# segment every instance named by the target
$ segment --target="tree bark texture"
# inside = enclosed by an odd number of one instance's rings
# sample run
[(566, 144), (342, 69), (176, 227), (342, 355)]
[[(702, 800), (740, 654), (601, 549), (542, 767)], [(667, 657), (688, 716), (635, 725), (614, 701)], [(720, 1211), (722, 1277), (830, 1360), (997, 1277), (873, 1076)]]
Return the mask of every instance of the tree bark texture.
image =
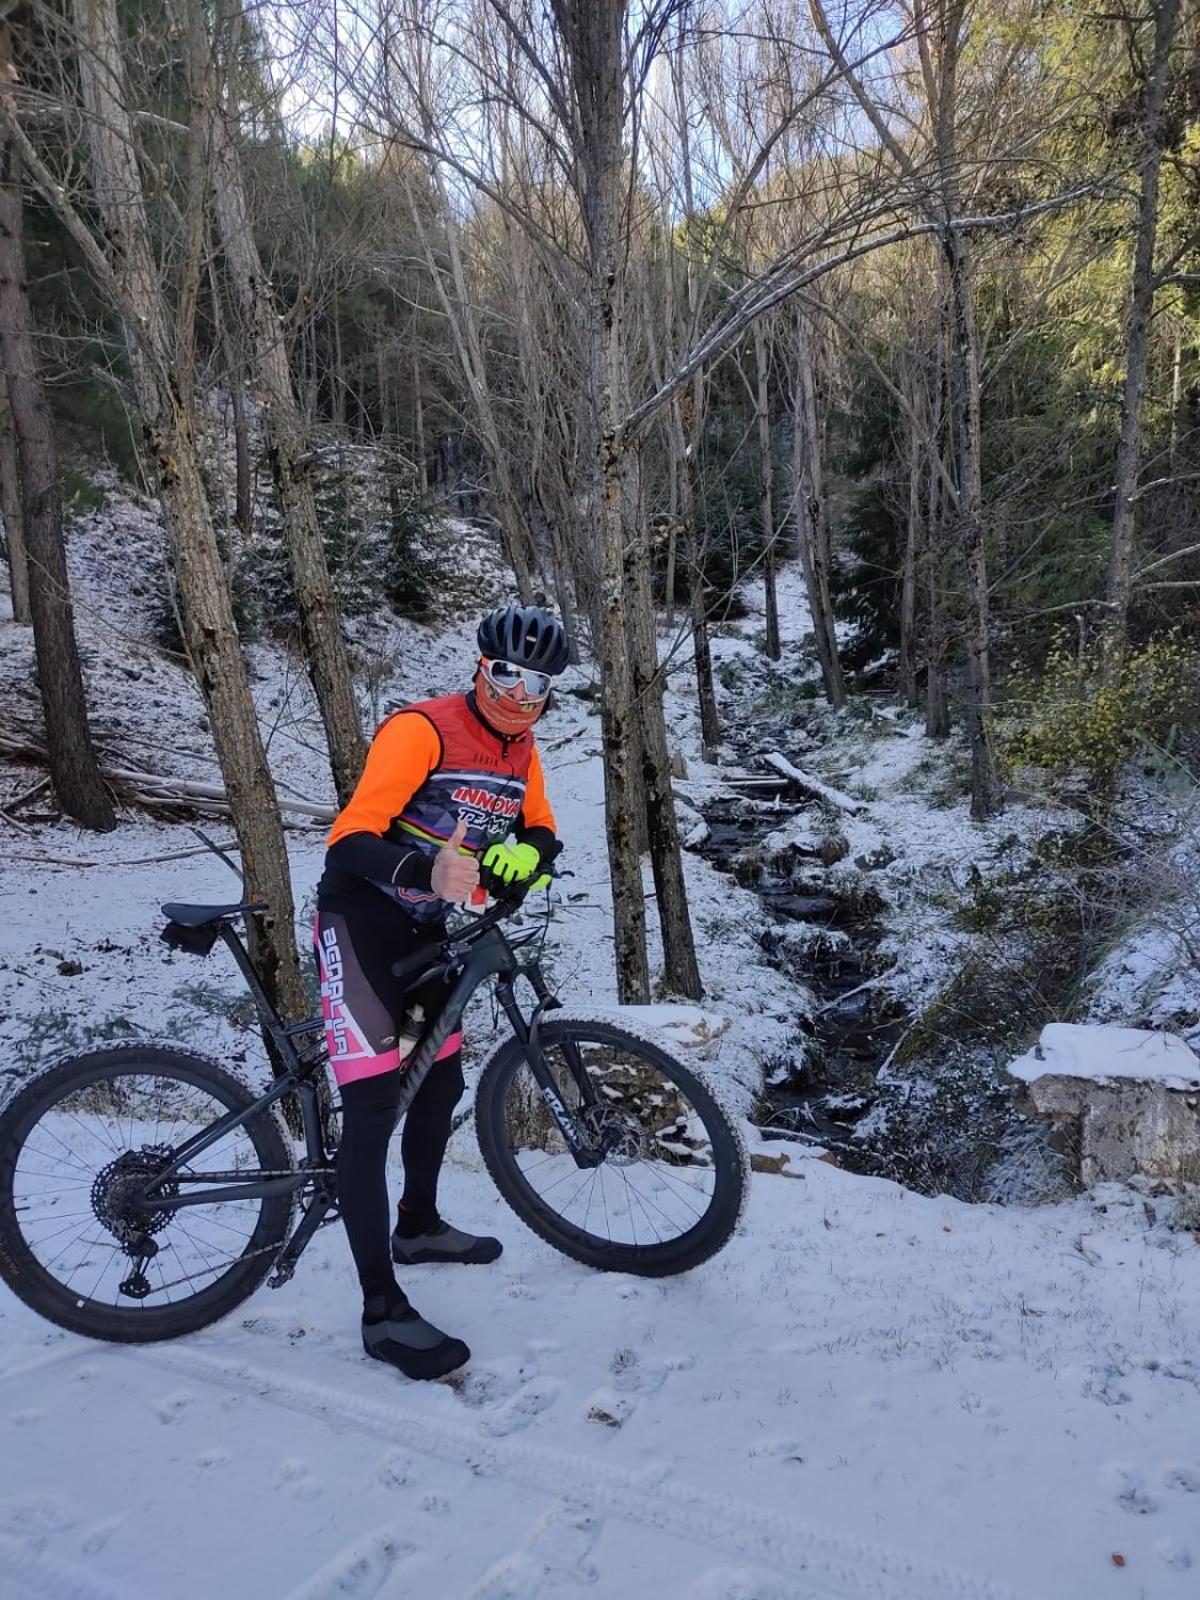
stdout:
[(663, 984), (668, 993), (699, 999), (702, 991), (682, 873), (670, 866), (682, 862), (663, 706), (664, 678), (659, 668), (648, 537), (640, 510), (640, 490), (636, 444), (627, 453), (626, 494), (627, 498), (626, 587), (632, 642), (633, 689), (638, 710), (640, 773), (646, 828), (646, 844), (650, 852), (664, 956)]
[(764, 321), (760, 318), (754, 324), (753, 332), (756, 363), (756, 381), (755, 404), (760, 463), (761, 490), (760, 511), (764, 549), (763, 563), (766, 631), (765, 652), (770, 661), (778, 661), (781, 655), (776, 578), (776, 561), (773, 492), (773, 462), (769, 412), (767, 339)]
[(1116, 468), (1114, 515), (1106, 593), (1118, 639), (1123, 645), (1130, 599), (1135, 518), (1134, 506), (1139, 466), (1143, 396), (1148, 364), (1150, 328), (1155, 290), (1154, 259), (1159, 213), (1159, 181), (1165, 137), (1164, 108), (1170, 53), (1180, 12), (1180, 0), (1155, 0), (1153, 53), (1146, 85), (1139, 177), (1139, 196), (1126, 335), (1126, 374), (1122, 402), (1122, 418)]
[(32, 620), (30, 608), (28, 567), (18, 469), (15, 427), (8, 399), (6, 377), (0, 369), (0, 514), (4, 522), (6, 558), (10, 577), (10, 589), (14, 623), (28, 627)]
[(916, 666), (916, 606), (918, 554), (920, 545), (922, 476), (922, 448), (920, 435), (914, 422), (910, 421), (907, 427), (907, 492), (905, 538), (901, 585), (899, 662), (898, 666), (899, 686), (902, 697), (911, 708), (918, 704)]
[(983, 513), (980, 449), (980, 395), (977, 342), (973, 298), (965, 237), (951, 229), (942, 240), (950, 304), (949, 370), (952, 432), (957, 460), (958, 501), (954, 512), (964, 574), (966, 599), (965, 640), (968, 698), (968, 731), (972, 764), (972, 816), (979, 821), (999, 810), (1002, 796), (991, 730), (990, 615)]
[[(75, 635), (64, 544), (61, 488), (53, 426), (38, 366), (32, 316), (25, 285), (21, 164), (10, 139), (0, 144), (0, 365), (4, 370), (15, 438), (21, 512), (28, 563), (29, 601), (50, 771), (56, 795), (66, 812), (88, 828), (109, 831), (117, 824), (111, 800), (100, 773), (88, 725), (84, 686)], [(0, 73), (10, 58), (5, 26), (0, 21)]]
[[(262, 265), (249, 212), (241, 164), (239, 114), (234, 101), (213, 108), (214, 142), (212, 180), (217, 226), (264, 405), (267, 453), (279, 501), (304, 653), (325, 731), (338, 801), (346, 804), (357, 782), (366, 752), (349, 664), (341, 631), (339, 609), (325, 554), (311, 478), (304, 462), (309, 452), (308, 432), (293, 384), (281, 317)], [(341, 393), (340, 373), (334, 387)]]
[(294, 935), (294, 906), (280, 814), (242, 658), (225, 573), (197, 459), (195, 414), (186, 376), (192, 369), (194, 328), (170, 319), (153, 254), (131, 119), (115, 0), (72, 0), (92, 186), (113, 293), (120, 310), (147, 451), (165, 513), (178, 586), (185, 643), (208, 713), (242, 858), (247, 898), (266, 901), (268, 911), (251, 919), (252, 948), (263, 984), (286, 1018), (302, 1017), (306, 1006)]
[(847, 698), (835, 631), (831, 587), (832, 544), (824, 488), (822, 441), (808, 325), (802, 316), (798, 317), (795, 353), (796, 386), (794, 395), (795, 413), (793, 437), (796, 511), (802, 569), (812, 617), (815, 644), (825, 692), (830, 705), (840, 710)]
[[(710, 763), (716, 760), (721, 733), (713, 675), (702, 552), (696, 514), (695, 467), (704, 401), (702, 380), (697, 379), (692, 394), (682, 401), (673, 400), (669, 413), (669, 426), (673, 441), (672, 449), (679, 466), (679, 531), (683, 537), (682, 557), (687, 576), (689, 617), (703, 758)], [(676, 547), (678, 561), (678, 533)]]

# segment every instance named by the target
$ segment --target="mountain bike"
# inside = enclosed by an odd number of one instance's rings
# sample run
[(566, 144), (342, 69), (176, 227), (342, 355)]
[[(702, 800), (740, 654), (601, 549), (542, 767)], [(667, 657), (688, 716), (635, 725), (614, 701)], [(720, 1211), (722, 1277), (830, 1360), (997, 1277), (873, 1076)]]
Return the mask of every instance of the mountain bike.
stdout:
[[(213, 1059), (161, 1042), (123, 1044), (70, 1057), (45, 1070), (18, 1093), (0, 1117), (0, 1277), (30, 1308), (71, 1331), (120, 1343), (162, 1340), (192, 1332), (225, 1316), (266, 1281), (273, 1288), (287, 1282), (316, 1230), (338, 1220), (335, 1180), (337, 1109), (328, 1096), (323, 1017), (285, 1025), (264, 990), (235, 924), (261, 904), (202, 905), (164, 904), (166, 943), (201, 956), (224, 943), (250, 990), (274, 1059), (276, 1077), (258, 1094)], [(546, 980), (534, 942), (545, 939), (545, 924), (501, 930), (518, 905), (501, 900), (393, 967), (411, 992), (436, 979), (452, 986), (406, 1061), (399, 1122), (475, 991), (489, 980), (513, 1035), (494, 1050), (481, 1070), (474, 1100), (479, 1149), (498, 1191), (520, 1219), (556, 1249), (590, 1267), (656, 1277), (688, 1271), (721, 1250), (738, 1224), (750, 1167), (739, 1132), (709, 1084), (653, 1042), (601, 1017), (567, 1016)], [(302, 1156), (280, 1119), (285, 1104), (302, 1130)], [(518, 983), (533, 991), (523, 1009)]]

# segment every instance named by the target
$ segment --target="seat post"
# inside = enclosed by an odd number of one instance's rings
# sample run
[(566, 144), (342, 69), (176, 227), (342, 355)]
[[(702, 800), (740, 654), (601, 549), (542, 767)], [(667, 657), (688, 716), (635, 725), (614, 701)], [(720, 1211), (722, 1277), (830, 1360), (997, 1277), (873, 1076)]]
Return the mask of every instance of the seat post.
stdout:
[(220, 925), (219, 936), (229, 949), (252, 995), (258, 1012), (273, 1042), (290, 1069), (295, 1070), (300, 1065), (294, 1049), (286, 1034), (279, 1012), (265, 991), (246, 947), (230, 923), (223, 921)]

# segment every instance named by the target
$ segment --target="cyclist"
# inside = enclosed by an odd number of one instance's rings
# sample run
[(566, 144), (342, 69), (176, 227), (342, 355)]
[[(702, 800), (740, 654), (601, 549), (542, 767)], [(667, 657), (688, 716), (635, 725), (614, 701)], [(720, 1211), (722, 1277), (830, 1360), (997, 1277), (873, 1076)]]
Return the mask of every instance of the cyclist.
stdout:
[(476, 633), (480, 656), (470, 692), (413, 704), (387, 717), (375, 734), (359, 784), (330, 831), (314, 932), (330, 1061), (340, 1090), (343, 1118), (337, 1169), (338, 1200), (362, 1288), (364, 1349), (416, 1379), (443, 1376), (469, 1360), (468, 1347), (418, 1316), (396, 1281), (393, 1264), (488, 1263), (502, 1254), (499, 1240), (468, 1234), (440, 1219), (436, 1192), (456, 1104), (464, 1091), (460, 1032), (451, 1035), (406, 1114), (401, 1145), (405, 1182), (390, 1240), (385, 1158), (397, 1115), (404, 1056), (413, 1044), (403, 1032), (406, 1009), (419, 1002), (427, 1019), (436, 1015), (449, 989), (438, 982), (404, 998), (391, 966), (416, 948), (445, 938), (445, 912), (480, 888), (532, 884), (560, 849), (532, 730), (545, 708), (553, 678), (568, 664), (569, 648), (561, 623), (543, 609), (511, 605), (485, 616)]

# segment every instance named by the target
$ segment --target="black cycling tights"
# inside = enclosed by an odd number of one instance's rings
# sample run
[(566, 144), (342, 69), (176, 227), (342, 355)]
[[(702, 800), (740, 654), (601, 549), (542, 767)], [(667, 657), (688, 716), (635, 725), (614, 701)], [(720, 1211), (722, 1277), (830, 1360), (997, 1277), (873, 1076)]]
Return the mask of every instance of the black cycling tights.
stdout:
[[(386, 1181), (386, 1155), (395, 1124), (404, 1074), (393, 1070), (341, 1085), (342, 1133), (337, 1162), (338, 1202), (365, 1299), (392, 1295), (396, 1290), (390, 1247), (391, 1220)], [(412, 1221), (430, 1226), (437, 1220), (437, 1182), (451, 1130), (453, 1111), (465, 1088), (459, 1051), (435, 1063), (407, 1111), (400, 1142), (405, 1178), (401, 1204)]]

